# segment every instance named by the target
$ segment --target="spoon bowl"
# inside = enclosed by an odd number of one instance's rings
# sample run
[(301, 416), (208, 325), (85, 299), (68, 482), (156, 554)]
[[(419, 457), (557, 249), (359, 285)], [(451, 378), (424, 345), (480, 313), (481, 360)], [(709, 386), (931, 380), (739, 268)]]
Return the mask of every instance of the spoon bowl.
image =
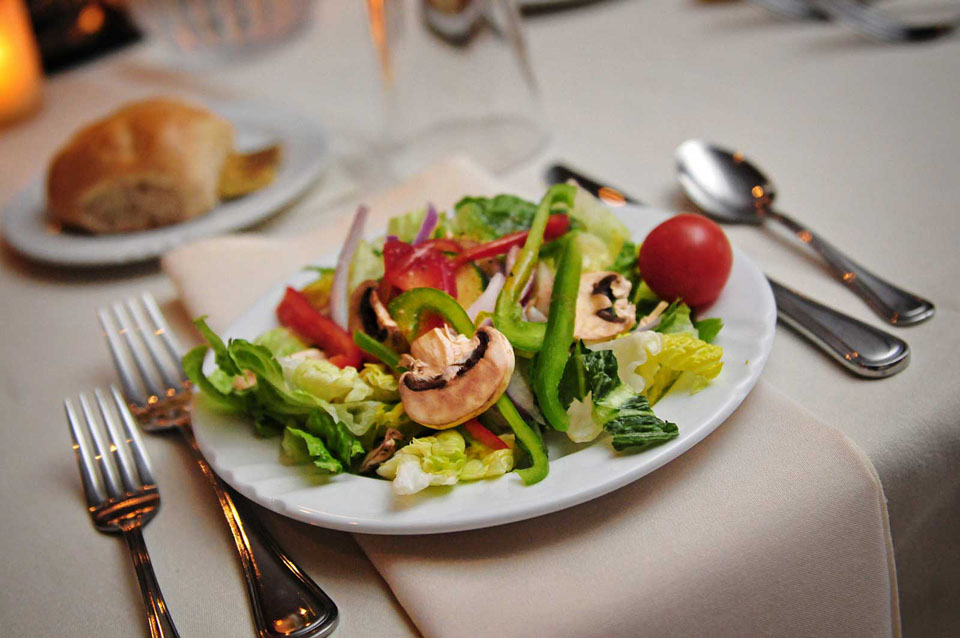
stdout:
[(758, 225), (771, 218), (789, 228), (798, 239), (820, 255), (837, 278), (868, 304), (877, 314), (891, 324), (901, 326), (912, 325), (926, 320), (934, 315), (935, 307), (930, 301), (896, 286), (860, 265), (810, 229), (785, 214), (774, 209), (772, 203), (777, 191), (768, 178), (739, 152), (732, 152), (699, 140), (689, 140), (680, 145), (676, 152), (678, 179), (686, 196), (707, 215), (723, 223), (744, 223)]
[(775, 188), (772, 182), (740, 153), (728, 151), (708, 144), (699, 140), (687, 140), (676, 149), (676, 158), (679, 182), (686, 196), (707, 215), (721, 222), (731, 223), (762, 224), (775, 195)]

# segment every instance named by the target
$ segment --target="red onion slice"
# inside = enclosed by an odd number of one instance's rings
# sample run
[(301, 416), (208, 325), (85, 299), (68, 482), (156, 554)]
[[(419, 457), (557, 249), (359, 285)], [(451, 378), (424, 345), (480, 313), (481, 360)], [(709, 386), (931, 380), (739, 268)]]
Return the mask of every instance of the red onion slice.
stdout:
[(359, 205), (355, 214), (343, 246), (339, 254), (330, 294), (330, 316), (346, 331), (348, 324), (348, 310), (347, 289), (349, 269), (356, 248), (362, 236), (363, 230), (369, 211), (365, 205)]
[(426, 216), (412, 243), (414, 245), (418, 245), (429, 239), (437, 226), (438, 220), (438, 213), (432, 204), (428, 204)]
[(477, 316), (480, 312), (485, 312), (492, 313), (495, 308), (496, 300), (505, 282), (506, 278), (502, 273), (495, 273), (490, 279), (486, 288), (482, 294), (477, 298), (467, 311), (467, 313), (471, 321), (475, 321)]

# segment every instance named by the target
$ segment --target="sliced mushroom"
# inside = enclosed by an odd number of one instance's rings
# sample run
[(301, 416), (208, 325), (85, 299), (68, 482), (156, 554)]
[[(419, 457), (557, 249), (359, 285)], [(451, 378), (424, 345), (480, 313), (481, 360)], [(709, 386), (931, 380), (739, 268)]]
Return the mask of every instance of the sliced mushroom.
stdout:
[(445, 326), (429, 331), (411, 344), (410, 354), (402, 356), (399, 364), (409, 369), (399, 379), (399, 389), (405, 412), (416, 422), (435, 429), (447, 429), (463, 423), (490, 408), (505, 391), (513, 372), (515, 362), (513, 348), (504, 335), (493, 327), (480, 327), (472, 339), (458, 334)]
[(361, 330), (378, 341), (385, 343), (394, 350), (400, 352), (406, 351), (407, 343), (399, 328), (380, 299), (377, 290), (380, 284), (375, 280), (368, 280), (361, 283), (351, 295), (350, 300), (348, 327), (351, 333), (356, 330)]
[(585, 341), (597, 341), (611, 338), (633, 327), (636, 321), (634, 304), (629, 302), (629, 295), (632, 285), (630, 281), (618, 273), (605, 271), (585, 273), (581, 277), (576, 310), (576, 319), (574, 336)]
[(654, 309), (648, 314), (641, 318), (638, 324), (638, 330), (644, 330), (655, 327), (659, 323), (662, 313), (670, 306), (664, 301), (660, 301)]
[(387, 461), (393, 455), (396, 450), (399, 441), (403, 439), (403, 435), (399, 430), (392, 428), (388, 428), (382, 442), (367, 454), (358, 472), (362, 474)]

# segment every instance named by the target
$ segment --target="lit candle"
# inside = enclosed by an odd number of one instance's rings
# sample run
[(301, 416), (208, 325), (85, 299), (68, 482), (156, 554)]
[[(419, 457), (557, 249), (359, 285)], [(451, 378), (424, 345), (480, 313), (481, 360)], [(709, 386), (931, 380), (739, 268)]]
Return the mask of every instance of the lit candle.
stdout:
[(24, 0), (0, 0), (0, 123), (11, 121), (27, 113), (38, 104), (41, 93), (41, 79), (42, 75), (39, 54)]

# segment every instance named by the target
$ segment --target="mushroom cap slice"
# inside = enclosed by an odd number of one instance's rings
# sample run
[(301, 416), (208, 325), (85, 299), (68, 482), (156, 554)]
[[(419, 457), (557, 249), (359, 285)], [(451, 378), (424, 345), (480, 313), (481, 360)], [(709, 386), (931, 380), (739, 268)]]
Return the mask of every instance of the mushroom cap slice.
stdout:
[(378, 294), (379, 282), (375, 280), (367, 280), (358, 285), (350, 297), (348, 321), (348, 327), (351, 334), (356, 330), (360, 330), (376, 340), (384, 343), (397, 352), (404, 352), (407, 348), (407, 342), (397, 325), (380, 299)]
[(480, 327), (472, 339), (456, 333), (446, 326), (430, 330), (412, 343), (410, 354), (401, 357), (401, 364), (409, 369), (399, 379), (399, 390), (405, 412), (413, 420), (423, 425), (436, 429), (452, 428), (478, 415), (491, 407), (504, 392), (514, 371), (515, 360), (513, 348), (505, 336), (493, 327)]
[(583, 274), (580, 281), (577, 303), (574, 336), (588, 342), (610, 339), (632, 328), (636, 322), (636, 306), (628, 301), (632, 285), (630, 281), (618, 273), (609, 271), (596, 271)]

